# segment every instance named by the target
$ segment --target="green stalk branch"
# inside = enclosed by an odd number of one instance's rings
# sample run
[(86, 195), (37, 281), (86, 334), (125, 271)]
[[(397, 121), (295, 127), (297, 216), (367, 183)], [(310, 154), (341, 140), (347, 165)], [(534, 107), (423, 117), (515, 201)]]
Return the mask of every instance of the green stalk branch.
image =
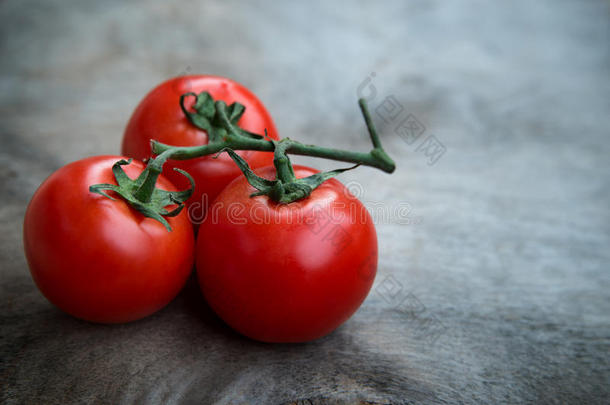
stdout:
[[(179, 169), (175, 169), (187, 177), (191, 184), (191, 189), (175, 192), (170, 192), (156, 188), (156, 183), (165, 163), (168, 159), (185, 160), (223, 152), (227, 152), (244, 174), (248, 182), (259, 191), (252, 195), (266, 195), (276, 203), (290, 203), (309, 196), (313, 190), (325, 181), (347, 170), (363, 165), (376, 168), (391, 174), (395, 169), (395, 163), (386, 153), (383, 148), (364, 99), (358, 101), (374, 148), (367, 153), (350, 151), (305, 144), (286, 138), (279, 141), (267, 139), (262, 135), (249, 132), (238, 126), (238, 122), (245, 111), (245, 107), (238, 103), (227, 104), (222, 101), (214, 101), (209, 93), (203, 92), (198, 95), (193, 93), (183, 94), (180, 98), (180, 107), (191, 124), (207, 132), (209, 144), (190, 147), (179, 147), (167, 145), (151, 140), (153, 154), (158, 156), (149, 160), (146, 169), (135, 179), (130, 179), (120, 167), (131, 163), (123, 160), (116, 163), (112, 168), (117, 184), (99, 184), (90, 186), (90, 191), (114, 199), (107, 191), (112, 191), (119, 195), (133, 207), (146, 216), (161, 221), (169, 231), (170, 226), (165, 217), (175, 216), (184, 208), (184, 202), (193, 194), (194, 184), (193, 179), (185, 172)], [(344, 162), (355, 163), (353, 167), (318, 173), (305, 178), (296, 179), (288, 154), (325, 158)], [(245, 160), (235, 153), (234, 150), (248, 150), (274, 152), (274, 164), (276, 168), (276, 180), (262, 179), (252, 171)], [(192, 107), (187, 109), (185, 102), (188, 97), (197, 97)], [(176, 207), (168, 212), (170, 206)]]
[[(206, 145), (187, 147), (176, 147), (151, 140), (153, 154), (160, 154), (171, 150), (171, 159), (180, 160), (186, 160), (211, 154), (215, 154), (227, 148), (234, 150), (250, 150), (275, 152), (275, 143), (270, 140), (265, 140), (262, 136), (250, 133), (246, 136), (239, 132), (246, 132), (228, 120), (225, 112), (226, 104), (219, 100), (216, 104), (216, 114), (220, 116), (218, 120), (222, 130), (226, 131), (224, 137), (208, 136), (211, 142)], [(374, 147), (369, 153), (350, 151), (305, 144), (292, 140), (285, 146), (285, 153), (290, 154), (323, 158), (373, 167), (391, 174), (395, 169), (395, 163), (384, 151), (373, 123), (365, 100), (360, 98), (359, 103)], [(203, 129), (197, 124), (200, 122), (187, 115), (193, 124)]]

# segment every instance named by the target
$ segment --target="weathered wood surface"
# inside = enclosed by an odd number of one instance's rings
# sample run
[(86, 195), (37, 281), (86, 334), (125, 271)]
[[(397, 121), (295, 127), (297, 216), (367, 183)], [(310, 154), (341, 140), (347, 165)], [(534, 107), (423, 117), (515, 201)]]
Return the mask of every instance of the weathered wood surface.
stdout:
[[(232, 1), (188, 2), (100, 2), (7, 0), (0, 2), (0, 222), (0, 327), (0, 401), (7, 404), (146, 403), (359, 403), (605, 403), (609, 394), (610, 148), (608, 126), (610, 107), (610, 5), (607, 1), (459, 2), (425, 1), (343, 4), (328, 2), (241, 4)], [(87, 155), (117, 153), (124, 125), (136, 103), (156, 82), (190, 71), (227, 75), (251, 87), (271, 110), (281, 135), (328, 145), (366, 149), (368, 142), (356, 103), (357, 88), (375, 71), (373, 108), (394, 101), (400, 115), (386, 123), (375, 113), (385, 144), (400, 168), (391, 176), (365, 168), (341, 176), (377, 213), (381, 257), (374, 290), (356, 315), (331, 336), (303, 345), (268, 345), (250, 341), (233, 333), (208, 310), (192, 280), (175, 302), (152, 317), (126, 326), (99, 326), (77, 321), (53, 308), (38, 292), (30, 277), (22, 254), (21, 227), (26, 204), (39, 183), (59, 166)], [(394, 129), (410, 113), (426, 129), (418, 140)], [(425, 152), (426, 140), (440, 140), (446, 152), (431, 166)], [(330, 162), (315, 162), (323, 168), (337, 167)]]

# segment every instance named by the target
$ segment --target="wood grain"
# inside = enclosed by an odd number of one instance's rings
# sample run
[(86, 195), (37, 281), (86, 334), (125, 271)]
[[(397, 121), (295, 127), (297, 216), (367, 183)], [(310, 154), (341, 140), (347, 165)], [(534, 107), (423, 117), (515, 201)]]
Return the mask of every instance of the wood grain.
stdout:
[[(605, 1), (570, 2), (566, 1), (459, 2), (421, 1), (360, 2), (342, 5), (332, 2), (238, 4), (234, 1), (142, 2), (99, 2), (7, 0), (0, 2), (0, 172), (0, 329), (0, 402), (7, 404), (135, 404), (242, 404), (504, 404), (528, 403), (549, 404), (606, 403), (610, 393), (610, 249), (610, 145), (607, 138), (610, 97), (609, 3)], [(297, 345), (267, 345), (241, 338), (220, 322), (205, 304), (193, 279), (170, 306), (143, 321), (118, 326), (100, 326), (74, 320), (55, 309), (40, 295), (30, 278), (22, 251), (21, 226), (26, 204), (40, 182), (59, 166), (88, 155), (117, 153), (124, 127), (135, 105), (153, 85), (171, 76), (196, 72), (224, 74), (247, 85), (266, 103), (282, 136), (325, 145), (365, 150), (369, 144), (356, 102), (358, 89), (368, 77), (377, 94), (370, 103), (386, 149), (396, 159), (398, 170), (391, 176), (364, 167), (339, 177), (365, 202), (377, 220), (380, 260), (374, 288), (357, 314), (334, 333), (318, 341)], [(295, 158), (297, 162), (328, 169), (337, 163)], [(436, 140), (445, 150), (440, 157), (428, 147)]]

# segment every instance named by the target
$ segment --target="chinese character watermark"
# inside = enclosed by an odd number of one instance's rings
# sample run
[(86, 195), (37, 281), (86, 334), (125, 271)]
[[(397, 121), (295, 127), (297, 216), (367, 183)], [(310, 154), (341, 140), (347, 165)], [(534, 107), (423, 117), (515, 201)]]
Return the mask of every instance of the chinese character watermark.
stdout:
[(436, 163), (442, 156), (445, 152), (446, 148), (434, 135), (430, 135), (416, 148), (416, 152), (422, 152), (428, 159), (428, 165), (432, 165)]
[(376, 293), (389, 305), (404, 316), (412, 330), (415, 337), (424, 341), (429, 344), (434, 344), (448, 329), (435, 315), (431, 313), (419, 299), (411, 292), (406, 290), (400, 282), (394, 277), (389, 275), (380, 282), (375, 289)]
[[(423, 154), (427, 159), (427, 163), (431, 166), (437, 163), (447, 150), (445, 146), (435, 135), (429, 135), (421, 142), (422, 136), (426, 131), (426, 127), (411, 113), (404, 114), (405, 108), (392, 93), (385, 97), (375, 108), (376, 115), (385, 123), (393, 125), (393, 131), (404, 140), (405, 143), (410, 146), (420, 142), (415, 149), (415, 152)], [(363, 98), (370, 104), (377, 99), (378, 91), (372, 80), (377, 76), (374, 71), (361, 82), (356, 91), (358, 98)]]
[(417, 120), (413, 114), (408, 114), (403, 120), (398, 123), (394, 130), (394, 132), (398, 135), (409, 145), (411, 145), (415, 143), (425, 131), (425, 127)]

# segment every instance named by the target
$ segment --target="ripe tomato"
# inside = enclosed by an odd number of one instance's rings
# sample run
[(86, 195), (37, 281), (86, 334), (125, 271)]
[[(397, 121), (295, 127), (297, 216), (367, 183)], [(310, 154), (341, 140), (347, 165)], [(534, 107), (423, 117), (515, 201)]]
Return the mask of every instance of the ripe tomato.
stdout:
[[(191, 124), (181, 109), (179, 101), (182, 94), (190, 92), (198, 94), (203, 91), (208, 91), (215, 100), (223, 100), (228, 104), (238, 102), (247, 107), (238, 124), (242, 129), (262, 135), (266, 128), (269, 138), (278, 139), (277, 132), (271, 117), (259, 99), (245, 87), (229, 79), (216, 76), (196, 75), (173, 78), (161, 84), (151, 91), (140, 103), (134, 112), (126, 128), (122, 145), (122, 154), (139, 159), (144, 159), (151, 155), (150, 140), (154, 139), (166, 144), (181, 146), (194, 146), (208, 144), (207, 133)], [(194, 178), (196, 185), (194, 193), (188, 202), (191, 219), (196, 224), (200, 223), (204, 217), (206, 208), (230, 181), (242, 174), (229, 156), (223, 154), (215, 159), (212, 155), (185, 161), (168, 161), (163, 172), (180, 189), (190, 186), (184, 177), (171, 169), (175, 167), (185, 170)], [(268, 152), (252, 151), (238, 151), (239, 155), (247, 161), (252, 168), (272, 165), (273, 154)], [(190, 110), (196, 97), (189, 97), (184, 105)]]
[[(113, 323), (132, 321), (149, 315), (163, 307), (176, 296), (185, 283), (192, 269), (194, 244), (193, 229), (185, 212), (167, 219), (173, 230), (169, 233), (162, 223), (145, 217), (121, 199), (112, 200), (89, 191), (89, 186), (100, 183), (116, 184), (112, 171), (112, 165), (123, 157), (116, 156), (96, 156), (77, 161), (60, 168), (44, 181), (34, 195), (27, 209), (24, 222), (24, 244), (26, 256), (33, 279), (47, 299), (64, 311), (76, 317), (94, 322)], [(141, 162), (134, 162), (123, 168), (129, 177), (134, 178), (145, 168)], [(171, 182), (161, 176), (157, 181), (158, 188), (175, 191)]]
[[(377, 266), (377, 241), (375, 228), (367, 209), (338, 181), (332, 178), (316, 188), (308, 198), (284, 205), (275, 203), (266, 196), (249, 197), (255, 191), (243, 176), (236, 179), (223, 190), (211, 206), (207, 217), (201, 226), (196, 246), (196, 264), (200, 286), (209, 305), (226, 323), (239, 332), (253, 339), (269, 342), (301, 342), (315, 339), (328, 334), (349, 318), (360, 306), (372, 286)], [(314, 174), (317, 170), (295, 165), (297, 179)], [(255, 171), (259, 176), (274, 180), (275, 167), (267, 167)]]

